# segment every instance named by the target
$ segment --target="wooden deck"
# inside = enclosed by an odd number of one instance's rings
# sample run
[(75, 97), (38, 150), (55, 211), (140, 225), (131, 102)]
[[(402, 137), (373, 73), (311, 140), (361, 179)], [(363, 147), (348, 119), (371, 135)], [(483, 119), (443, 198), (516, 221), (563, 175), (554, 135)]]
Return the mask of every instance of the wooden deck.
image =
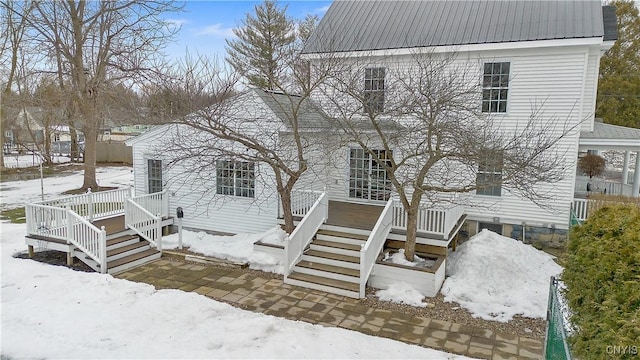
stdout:
[(107, 235), (113, 234), (122, 231), (126, 229), (125, 224), (125, 218), (124, 214), (112, 217), (101, 219), (96, 220), (91, 223), (100, 229), (104, 225)]
[(326, 223), (328, 225), (338, 226), (366, 230), (372, 230), (380, 215), (385, 205), (363, 204), (335, 201), (329, 201), (329, 209), (328, 211), (329, 217)]

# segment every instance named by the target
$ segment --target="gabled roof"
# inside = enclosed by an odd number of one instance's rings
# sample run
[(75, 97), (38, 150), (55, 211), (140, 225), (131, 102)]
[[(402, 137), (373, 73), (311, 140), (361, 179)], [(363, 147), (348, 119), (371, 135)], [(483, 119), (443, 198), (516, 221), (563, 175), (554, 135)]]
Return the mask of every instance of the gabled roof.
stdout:
[(312, 129), (327, 128), (331, 126), (329, 118), (325, 113), (308, 98), (302, 99), (298, 96), (294, 95), (287, 95), (282, 93), (260, 90), (262, 89), (253, 89), (262, 100), (287, 127), (290, 128), (291, 120), (293, 120), (293, 109), (301, 100), (297, 117), (298, 125), (300, 129)]
[[(452, 0), (448, 1), (334, 1), (303, 49), (303, 53), (339, 52), (441, 46), (561, 39), (604, 37), (608, 40), (616, 40), (610, 28), (606, 37), (603, 22), (603, 10), (599, 0), (520, 1), (496, 0), (472, 0), (468, 1)], [(609, 8), (604, 22), (611, 26), (611, 13)], [(615, 12), (612, 20), (615, 27)]]

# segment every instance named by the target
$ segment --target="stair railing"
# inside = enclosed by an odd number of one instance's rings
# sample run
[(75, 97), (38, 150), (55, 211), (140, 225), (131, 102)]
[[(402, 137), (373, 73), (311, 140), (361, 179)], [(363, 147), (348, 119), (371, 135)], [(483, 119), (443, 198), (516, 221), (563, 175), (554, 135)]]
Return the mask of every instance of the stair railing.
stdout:
[(366, 284), (377, 258), (385, 243), (392, 226), (394, 199), (389, 199), (378, 219), (365, 244), (361, 245), (360, 256), (360, 270), (359, 293), (359, 297), (361, 298), (365, 297)]
[(140, 236), (155, 246), (158, 251), (162, 251), (162, 243), (161, 214), (155, 215), (136, 202), (134, 198), (127, 200), (125, 204), (125, 226), (131, 229)]
[(106, 244), (106, 232), (104, 228), (99, 229), (81, 216), (73, 211), (69, 205), (67, 208), (36, 204), (27, 204), (25, 207), (25, 213), (27, 221), (27, 235), (35, 235), (48, 237), (63, 240), (73, 245), (99, 264), (102, 273), (106, 273), (107, 269)]
[(54, 199), (36, 203), (36, 204), (62, 208), (68, 207), (77, 214), (90, 221), (96, 218), (121, 214), (124, 209), (125, 200), (130, 197), (131, 190), (128, 187), (123, 189), (119, 189), (94, 193), (90, 189), (84, 194), (69, 196), (62, 198)]
[(284, 275), (285, 281), (295, 265), (301, 260), (303, 252), (309, 244), (320, 227), (328, 218), (328, 196), (324, 191), (306, 213), (304, 217), (289, 236), (285, 242), (284, 251)]

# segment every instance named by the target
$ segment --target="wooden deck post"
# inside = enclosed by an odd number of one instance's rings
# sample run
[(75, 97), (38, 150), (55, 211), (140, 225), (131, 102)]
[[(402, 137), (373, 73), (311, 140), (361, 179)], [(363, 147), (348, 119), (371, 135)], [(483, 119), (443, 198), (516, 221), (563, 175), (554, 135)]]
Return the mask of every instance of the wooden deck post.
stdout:
[(71, 247), (70, 247), (68, 252), (67, 253), (67, 265), (69, 266), (73, 266), (73, 251)]
[(34, 249), (33, 245), (28, 245), (28, 250), (29, 258), (33, 258), (34, 254)]

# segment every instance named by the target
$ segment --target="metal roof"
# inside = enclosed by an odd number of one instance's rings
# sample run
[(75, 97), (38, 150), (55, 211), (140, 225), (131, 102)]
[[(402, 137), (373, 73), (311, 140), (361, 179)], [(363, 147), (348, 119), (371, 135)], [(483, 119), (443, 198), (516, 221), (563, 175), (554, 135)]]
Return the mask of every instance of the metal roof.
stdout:
[(599, 0), (523, 1), (495, 0), (446, 1), (334, 1), (303, 49), (303, 53), (336, 52), (473, 44), (576, 38), (604, 37), (605, 33), (603, 22), (603, 10)]
[(579, 141), (579, 149), (583, 150), (587, 150), (591, 149), (595, 150), (599, 149), (612, 150), (640, 151), (640, 129), (626, 127), (602, 123), (596, 119), (593, 131), (581, 131)]

